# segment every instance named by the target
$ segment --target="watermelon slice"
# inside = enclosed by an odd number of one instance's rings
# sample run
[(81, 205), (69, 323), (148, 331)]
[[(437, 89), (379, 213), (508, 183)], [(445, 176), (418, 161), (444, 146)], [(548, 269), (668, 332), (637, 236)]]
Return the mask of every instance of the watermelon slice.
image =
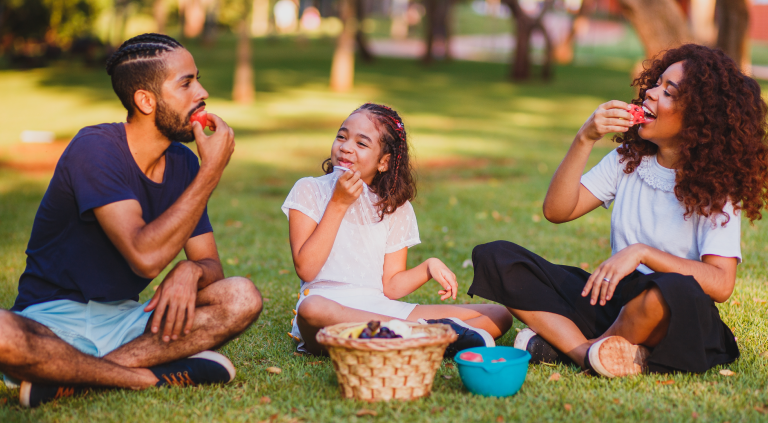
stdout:
[(466, 361), (473, 362), (482, 363), (483, 359), (482, 355), (472, 352), (465, 352), (461, 354), (460, 353), (459, 358)]
[(642, 108), (641, 106), (635, 105), (634, 104), (630, 106), (631, 108), (629, 112), (632, 114), (634, 123), (637, 124), (646, 122), (645, 117), (645, 113)]
[(500, 358), (496, 360), (493, 360), (490, 362), (495, 363), (500, 363), (505, 362), (507, 361), (503, 358)]

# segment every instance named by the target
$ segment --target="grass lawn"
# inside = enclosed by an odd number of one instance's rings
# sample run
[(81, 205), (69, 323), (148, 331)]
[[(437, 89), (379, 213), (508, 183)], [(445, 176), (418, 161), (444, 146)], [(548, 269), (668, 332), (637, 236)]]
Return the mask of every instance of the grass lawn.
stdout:
[[(628, 100), (634, 95), (629, 85), (630, 62), (624, 67), (558, 67), (554, 82), (507, 83), (505, 65), (461, 62), (437, 63), (429, 69), (410, 61), (381, 59), (371, 65), (358, 65), (354, 92), (336, 95), (326, 89), (333, 42), (320, 40), (298, 43), (291, 39), (254, 42), (257, 100), (253, 106), (240, 106), (229, 101), (233, 69), (234, 40), (224, 37), (216, 48), (190, 47), (201, 71), (202, 81), (211, 94), (208, 110), (219, 114), (236, 129), (237, 150), (208, 206), (226, 274), (250, 276), (264, 296), (265, 311), (255, 325), (221, 350), (238, 367), (238, 377), (230, 385), (133, 391), (100, 391), (46, 405), (31, 411), (18, 407), (18, 392), (0, 386), (0, 421), (309, 421), (313, 422), (424, 421), (653, 421), (754, 421), (765, 419), (767, 358), (760, 356), (766, 349), (768, 225), (742, 225), (744, 263), (740, 266), (736, 289), (730, 301), (719, 306), (722, 317), (738, 337), (743, 357), (727, 367), (736, 374), (726, 378), (716, 368), (702, 375), (654, 375), (612, 380), (582, 375), (577, 367), (531, 365), (524, 388), (513, 398), (488, 398), (471, 395), (463, 388), (456, 369), (447, 362), (439, 369), (431, 396), (418, 401), (371, 404), (342, 400), (329, 359), (295, 355), (293, 343), (286, 337), (299, 282), (292, 268), (285, 218), (279, 207), (293, 184), (300, 177), (320, 174), (320, 164), (327, 155), (338, 124), (358, 105), (368, 100), (390, 104), (403, 114), (418, 162), (419, 194), (414, 203), (423, 243), (412, 249), (408, 264), (414, 265), (432, 256), (442, 258), (457, 274), (464, 293), (472, 280), (472, 269), (460, 266), (476, 244), (502, 239), (519, 242), (555, 262), (582, 265), (592, 270), (609, 255), (609, 212), (602, 209), (564, 226), (550, 224), (541, 217), (542, 200), (550, 178), (578, 128), (598, 104), (613, 98)], [(15, 169), (44, 152), (20, 149), (19, 132), (29, 129), (54, 131), (60, 139), (69, 140), (81, 126), (125, 119), (104, 70), (61, 65), (32, 71), (0, 71), (3, 124), (0, 131), (0, 307), (9, 308), (13, 302), (34, 214), (50, 178), (50, 171), (22, 172)], [(432, 282), (404, 300), (421, 303), (438, 303), (437, 284)], [(589, 162), (594, 165), (612, 147), (608, 141), (599, 142)], [(512, 345), (514, 329), (500, 340), (499, 345)], [(363, 407), (377, 412), (378, 416), (355, 416)], [(160, 277), (142, 293), (142, 300), (149, 298)], [(270, 365), (284, 369), (278, 376), (265, 371)], [(462, 294), (459, 302), (480, 302)], [(547, 381), (554, 372), (563, 375), (558, 381)]]

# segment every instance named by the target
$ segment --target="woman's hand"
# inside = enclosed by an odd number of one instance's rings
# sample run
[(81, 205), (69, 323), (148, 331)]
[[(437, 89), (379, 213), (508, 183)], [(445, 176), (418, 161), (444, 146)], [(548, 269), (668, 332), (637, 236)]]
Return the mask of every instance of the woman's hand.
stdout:
[(330, 201), (334, 203), (348, 207), (357, 200), (363, 191), (363, 187), (364, 183), (360, 177), (361, 176), (360, 172), (351, 170), (343, 173), (337, 181), (332, 197)]
[(582, 138), (594, 142), (596, 142), (609, 133), (618, 132), (625, 132), (634, 124), (633, 117), (629, 112), (630, 104), (617, 100), (612, 100), (599, 106), (587, 120), (578, 132), (577, 139)]
[(455, 301), (458, 290), (457, 280), (455, 274), (440, 260), (435, 258), (431, 258), (427, 260), (429, 278), (435, 279), (443, 288), (443, 290), (438, 291), (442, 301), (452, 297)]
[(586, 297), (591, 292), (591, 304), (596, 305), (599, 297), (601, 306), (605, 305), (607, 301), (611, 300), (617, 284), (625, 277), (634, 271), (642, 262), (642, 258), (646, 248), (645, 244), (633, 244), (623, 249), (602, 263), (590, 277), (587, 282), (581, 296)]

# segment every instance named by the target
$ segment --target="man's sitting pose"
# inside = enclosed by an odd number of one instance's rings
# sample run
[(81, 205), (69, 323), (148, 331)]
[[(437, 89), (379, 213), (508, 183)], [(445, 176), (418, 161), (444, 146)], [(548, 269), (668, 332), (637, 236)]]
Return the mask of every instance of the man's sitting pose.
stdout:
[[(190, 124), (191, 114), (204, 108), (208, 94), (198, 81), (198, 72), (192, 55), (175, 40), (160, 34), (145, 34), (126, 41), (106, 64), (115, 92), (128, 112), (127, 122), (85, 127), (75, 136), (60, 159), (36, 215), (28, 247), (26, 268), (19, 281), (18, 295), (11, 311), (0, 310), (0, 369), (8, 384), (21, 383), (20, 402), (28, 407), (71, 394), (85, 386), (141, 389), (153, 386), (231, 382), (236, 369), (226, 357), (213, 351), (244, 330), (259, 317), (262, 307), (261, 295), (250, 280), (237, 277), (225, 279), (206, 209), (207, 200), (218, 183), (234, 149), (234, 132), (218, 116), (207, 114), (214, 133), (208, 137), (199, 122)], [(172, 268), (147, 304), (138, 304), (139, 293), (170, 264), (183, 248), (187, 257)], [(181, 143), (195, 141), (200, 158)]]

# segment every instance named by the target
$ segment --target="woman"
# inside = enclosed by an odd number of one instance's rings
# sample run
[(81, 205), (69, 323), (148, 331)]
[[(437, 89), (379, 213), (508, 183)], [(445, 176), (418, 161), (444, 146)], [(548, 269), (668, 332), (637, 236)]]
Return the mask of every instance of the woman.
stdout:
[[(686, 45), (664, 53), (632, 83), (639, 87), (639, 98), (632, 103), (644, 106), (645, 122), (635, 126), (628, 104), (616, 100), (601, 105), (582, 126), (552, 180), (543, 205), (545, 217), (555, 224), (574, 220), (602, 206), (607, 208), (614, 202), (611, 223), (612, 256), (590, 274), (576, 267), (555, 265), (517, 245), (499, 240), (474, 249), (475, 279), (468, 292), (503, 304), (530, 328), (519, 333), (514, 346), (529, 350), (537, 361), (569, 360), (609, 378), (646, 372), (703, 372), (714, 366), (734, 361), (740, 355), (733, 334), (720, 318), (714, 302), (725, 302), (733, 292), (737, 264), (741, 261), (740, 224), (742, 213), (751, 221), (760, 219), (767, 195), (766, 106), (757, 83), (739, 71), (735, 63), (720, 51), (697, 45)], [(581, 176), (594, 143), (612, 131), (619, 133), (613, 140), (622, 144), (589, 172)]]

